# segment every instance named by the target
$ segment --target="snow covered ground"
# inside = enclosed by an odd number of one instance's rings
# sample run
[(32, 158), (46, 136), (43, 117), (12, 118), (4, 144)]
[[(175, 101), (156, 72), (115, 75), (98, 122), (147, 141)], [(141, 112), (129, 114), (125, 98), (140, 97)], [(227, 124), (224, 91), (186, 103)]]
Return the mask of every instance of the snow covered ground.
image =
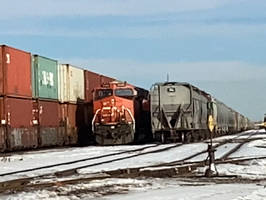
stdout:
[[(128, 200), (140, 198), (145, 199), (162, 199), (166, 200), (175, 199), (214, 199), (219, 200), (227, 199), (242, 200), (249, 200), (266, 199), (266, 190), (263, 181), (256, 184), (218, 184), (202, 182), (195, 183), (188, 180), (184, 181), (177, 179), (106, 179), (104, 180), (96, 180), (85, 184), (69, 185), (49, 189), (31, 192), (23, 192), (11, 195), (0, 194), (0, 199), (63, 199), (124, 199)], [(147, 147), (147, 148), (141, 151), (124, 153), (119, 155), (107, 156), (82, 162), (29, 172), (25, 172), (13, 175), (0, 176), (0, 181), (11, 180), (20, 177), (28, 177), (72, 168), (78, 166), (95, 165), (78, 170), (81, 175), (96, 172), (121, 168), (147, 166), (180, 160), (207, 149), (207, 144), (203, 142), (176, 146), (173, 144), (161, 145), (157, 146), (153, 144), (149, 145), (95, 147), (95, 146), (80, 148), (69, 148), (37, 151), (0, 157), (0, 174), (58, 163), (73, 161), (80, 159), (91, 158), (99, 156)], [(255, 159), (245, 162), (240, 165), (234, 164), (222, 164), (216, 165), (218, 171), (220, 175), (237, 175), (244, 178), (253, 179), (266, 179), (266, 159)], [(232, 154), (230, 158), (241, 157), (266, 156), (266, 132), (263, 130), (257, 131), (258, 135), (252, 136), (252, 138), (262, 138), (243, 145), (240, 150)], [(228, 143), (219, 147), (215, 153), (215, 157), (218, 158), (222, 156), (231, 149), (235, 147), (238, 143)], [(202, 154), (189, 160), (192, 161), (206, 160), (207, 154)], [(224, 136), (214, 140), (214, 143), (230, 138), (236, 137), (234, 136)], [(246, 135), (238, 138), (247, 138), (252, 131), (248, 131)], [(206, 168), (198, 168), (196, 172), (204, 172)], [(105, 161), (116, 159), (118, 161), (108, 162)], [(155, 150), (163, 150), (159, 152), (152, 152)], [(96, 164), (100, 162), (105, 162), (104, 164)], [(135, 156), (140, 153), (143, 155)]]
[(98, 200), (134, 200), (138, 199), (153, 200), (209, 200), (265, 200), (266, 196), (266, 189), (263, 185), (251, 184), (219, 184), (200, 182), (192, 182), (176, 179), (149, 179), (141, 180), (131, 179), (110, 179), (98, 181), (91, 181), (90, 183), (84, 184), (70, 185), (54, 189), (36, 190), (38, 191), (25, 192), (9, 195), (4, 195), (0, 196), (0, 199), (7, 200), (34, 200), (38, 199), (42, 200), (46, 199), (57, 200), (78, 200), (80, 199), (85, 200), (89, 199)]

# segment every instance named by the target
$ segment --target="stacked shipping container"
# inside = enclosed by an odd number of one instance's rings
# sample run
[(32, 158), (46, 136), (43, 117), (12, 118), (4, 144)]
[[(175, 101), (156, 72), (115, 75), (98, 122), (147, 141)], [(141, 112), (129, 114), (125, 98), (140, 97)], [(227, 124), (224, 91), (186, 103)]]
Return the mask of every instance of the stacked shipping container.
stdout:
[(0, 108), (1, 126), (0, 143), (1, 151), (5, 149), (15, 149), (30, 148), (37, 147), (38, 142), (37, 137), (37, 130), (34, 125), (35, 121), (32, 114), (33, 108), (32, 92), (31, 81), (31, 54), (14, 48), (2, 45), (0, 47)]
[(31, 54), (14, 48), (2, 45), (0, 48), (0, 127), (0, 151), (52, 146), (71, 145), (78, 144), (78, 139), (83, 143), (89, 143), (89, 136), (91, 128), (92, 110), (92, 92), (95, 87), (99, 87), (102, 83), (106, 83), (115, 80), (109, 77), (78, 68), (68, 64), (58, 64), (58, 61), (37, 55), (30, 56)]
[(78, 140), (78, 134), (85, 134), (87, 132), (81, 133), (81, 127), (85, 125), (84, 116), (85, 112), (84, 101), (84, 72), (83, 70), (68, 64), (60, 64), (58, 69), (59, 81), (59, 98), (61, 109), (61, 121), (65, 126), (65, 144), (77, 144)]
[(58, 98), (58, 62), (55, 60), (37, 55), (32, 55), (32, 83), (34, 103), (34, 114), (38, 124), (38, 145), (42, 147), (50, 146), (63, 145), (64, 143), (64, 131), (63, 133), (64, 128), (61, 126), (59, 117), (60, 109)]

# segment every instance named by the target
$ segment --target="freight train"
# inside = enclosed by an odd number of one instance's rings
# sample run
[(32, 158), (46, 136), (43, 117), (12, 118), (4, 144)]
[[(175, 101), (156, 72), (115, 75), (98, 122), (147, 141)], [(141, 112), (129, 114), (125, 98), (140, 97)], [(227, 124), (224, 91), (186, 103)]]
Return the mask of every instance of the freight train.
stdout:
[(253, 126), (249, 119), (245, 117), (211, 96), (211, 95), (188, 83), (172, 82), (167, 82), (163, 83), (157, 83), (152, 86), (150, 93), (150, 104), (151, 122), (153, 137), (162, 142), (173, 141), (192, 142), (210, 137), (210, 135), (215, 136), (243, 131), (247, 130)]
[(94, 100), (93, 103), (94, 116), (92, 121), (92, 125), (93, 133), (95, 136), (96, 142), (101, 145), (127, 144), (135, 142), (139, 143), (148, 139), (150, 135), (149, 126), (150, 126), (149, 117), (149, 112), (144, 109), (143, 104), (144, 100), (148, 98), (148, 91), (131, 85), (125, 82), (114, 81), (102, 85), (102, 87), (95, 88), (93, 95)]
[(252, 125), (248, 119), (212, 97), (203, 91), (189, 84), (177, 83), (170, 83), (154, 84), (150, 92), (146, 90), (124, 82), (114, 81), (117, 79), (79, 68), (69, 64), (61, 64), (56, 60), (37, 55), (4, 45), (0, 45), (0, 152), (57, 146), (98, 144), (104, 145), (138, 143), (150, 141), (156, 138), (163, 142), (170, 140), (191, 141), (208, 137), (208, 132), (218, 135), (246, 130)]
[(93, 117), (92, 104), (92, 92), (95, 87), (100, 87), (102, 83), (114, 81), (116, 79), (82, 69), (69, 64), (61, 64), (56, 60), (38, 55), (34, 55), (28, 52), (4, 45), (0, 45), (0, 152), (57, 146), (70, 145), (86, 145), (94, 142), (91, 136), (91, 121)]

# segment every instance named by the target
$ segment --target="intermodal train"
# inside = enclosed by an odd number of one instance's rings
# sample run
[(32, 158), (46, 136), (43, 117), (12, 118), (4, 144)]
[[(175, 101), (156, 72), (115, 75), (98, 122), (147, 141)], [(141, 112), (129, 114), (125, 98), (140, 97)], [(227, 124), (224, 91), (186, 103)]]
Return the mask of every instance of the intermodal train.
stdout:
[(95, 87), (99, 87), (104, 83), (113, 81), (116, 79), (100, 74), (96, 73), (68, 64), (61, 64), (56, 60), (42, 56), (4, 45), (0, 45), (0, 152), (38, 148), (71, 145), (85, 145), (94, 143), (91, 128), (91, 121), (93, 117), (93, 110), (92, 92)]
[(103, 85), (94, 89), (93, 96), (94, 101), (93, 102), (94, 118), (93, 116), (92, 125), (93, 133), (95, 137), (97, 143), (101, 145), (107, 145), (124, 144), (137, 143), (147, 141), (151, 137), (150, 132), (150, 125), (149, 114), (148, 110), (144, 106), (144, 101), (148, 99), (148, 91), (141, 88), (136, 87), (125, 82), (114, 81)]
[(152, 132), (154, 138), (162, 142), (174, 141), (191, 142), (207, 138), (211, 136), (215, 137), (215, 136), (234, 133), (247, 130), (253, 127), (253, 123), (247, 118), (216, 99), (209, 94), (188, 83), (174, 82), (165, 82), (163, 83), (156, 83), (151, 87), (150, 94), (150, 108)]
[(57, 146), (98, 144), (105, 145), (139, 143), (158, 139), (163, 142), (170, 140), (192, 141), (208, 136), (207, 129), (216, 135), (246, 130), (252, 125), (249, 120), (201, 90), (189, 84), (177, 83), (170, 83), (154, 84), (150, 92), (125, 82), (116, 81), (116, 79), (68, 64), (61, 64), (56, 60), (0, 44), (0, 152)]

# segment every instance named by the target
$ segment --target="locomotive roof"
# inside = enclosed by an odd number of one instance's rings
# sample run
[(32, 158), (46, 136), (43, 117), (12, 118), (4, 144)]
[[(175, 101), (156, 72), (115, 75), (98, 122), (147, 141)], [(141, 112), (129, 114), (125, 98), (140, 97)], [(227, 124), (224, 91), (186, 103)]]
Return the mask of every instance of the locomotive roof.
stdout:
[[(189, 87), (194, 88), (192, 89), (208, 97), (209, 98), (214, 99), (215, 102), (222, 104), (226, 107), (230, 109), (232, 111), (240, 114), (241, 115), (243, 114), (241, 114), (225, 104), (225, 103), (222, 102), (215, 98), (210, 94), (206, 92), (191, 84), (186, 82), (165, 82), (161, 83), (163, 82), (157, 82), (159, 83), (155, 83), (155, 85), (165, 86), (170, 85), (180, 85)], [(248, 119), (247, 116), (246, 118)]]
[(174, 85), (178, 85), (187, 86), (193, 88), (193, 90), (194, 90), (204, 95), (205, 96), (209, 97), (207, 98), (212, 98), (212, 96), (208, 93), (191, 84), (186, 82), (165, 82), (163, 83), (156, 83), (156, 84), (161, 86)]

